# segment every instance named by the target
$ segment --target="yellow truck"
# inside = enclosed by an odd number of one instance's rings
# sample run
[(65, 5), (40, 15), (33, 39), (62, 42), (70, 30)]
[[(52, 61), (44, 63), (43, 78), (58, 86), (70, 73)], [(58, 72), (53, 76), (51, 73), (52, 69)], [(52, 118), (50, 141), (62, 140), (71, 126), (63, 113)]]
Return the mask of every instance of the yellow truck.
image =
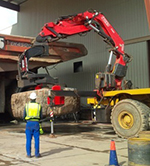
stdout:
[(97, 104), (104, 105), (106, 109), (110, 109), (111, 113), (110, 117), (113, 128), (117, 134), (121, 137), (126, 138), (134, 136), (138, 136), (139, 132), (144, 130), (144, 131), (149, 129), (150, 127), (150, 88), (147, 88), (143, 89), (133, 89), (119, 90), (109, 91), (105, 91), (104, 90), (102, 99), (99, 104), (96, 98), (89, 98), (87, 99), (87, 103), (93, 105), (91, 106), (96, 106)]

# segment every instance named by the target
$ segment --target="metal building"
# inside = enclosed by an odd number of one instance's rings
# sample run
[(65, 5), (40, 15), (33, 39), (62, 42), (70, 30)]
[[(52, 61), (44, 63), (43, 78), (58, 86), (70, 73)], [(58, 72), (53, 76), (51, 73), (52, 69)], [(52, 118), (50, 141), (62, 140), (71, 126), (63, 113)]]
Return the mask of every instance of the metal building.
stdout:
[[(133, 56), (133, 60), (128, 66), (128, 70), (127, 75), (125, 79), (132, 81), (134, 88), (145, 88), (150, 86), (149, 80), (150, 80), (149, 73), (150, 75), (150, 57), (149, 59), (150, 51), (150, 34), (146, 12), (144, 0), (96, 0), (92, 1), (88, 0), (54, 0), (28, 0), (20, 5), (18, 16), (18, 23), (13, 26), (12, 33), (13, 35), (29, 36), (36, 37), (40, 30), (45, 23), (55, 21), (59, 16), (80, 13), (85, 11), (91, 8), (96, 10), (102, 12), (120, 35), (125, 42), (125, 52)], [(76, 88), (79, 90), (93, 90), (95, 87), (94, 83), (95, 75), (99, 71), (103, 72), (107, 63), (109, 56), (109, 47), (103, 42), (102, 38), (95, 33), (90, 31), (86, 36), (82, 37), (78, 35), (64, 40), (70, 42), (81, 43), (85, 45), (88, 51), (88, 55), (84, 57), (69, 61), (52, 67), (52, 66), (49, 67), (49, 71), (52, 76), (60, 78), (59, 79), (60, 84), (65, 85)], [(80, 68), (76, 69), (76, 64), (78, 64)], [(38, 72), (45, 72), (42, 69)]]

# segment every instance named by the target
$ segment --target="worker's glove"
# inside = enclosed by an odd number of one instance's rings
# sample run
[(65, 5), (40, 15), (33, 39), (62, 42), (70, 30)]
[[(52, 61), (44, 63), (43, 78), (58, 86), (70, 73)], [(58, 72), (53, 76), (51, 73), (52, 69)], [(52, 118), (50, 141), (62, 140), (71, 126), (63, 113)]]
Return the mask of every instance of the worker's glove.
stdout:
[(44, 133), (42, 128), (40, 128), (40, 134), (42, 135)]
[(40, 125), (40, 129), (39, 129), (41, 136), (44, 132), (42, 128), (40, 123), (39, 127)]

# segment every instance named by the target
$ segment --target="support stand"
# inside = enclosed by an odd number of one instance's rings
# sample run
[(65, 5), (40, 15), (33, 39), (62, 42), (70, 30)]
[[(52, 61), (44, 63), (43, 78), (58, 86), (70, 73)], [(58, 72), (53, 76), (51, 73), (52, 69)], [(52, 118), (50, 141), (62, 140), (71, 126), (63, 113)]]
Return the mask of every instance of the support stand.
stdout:
[(53, 111), (51, 107), (50, 110), (50, 116), (51, 120), (50, 118), (51, 128), (51, 134), (49, 135), (51, 139), (52, 138), (56, 138), (56, 136), (54, 134), (54, 120)]

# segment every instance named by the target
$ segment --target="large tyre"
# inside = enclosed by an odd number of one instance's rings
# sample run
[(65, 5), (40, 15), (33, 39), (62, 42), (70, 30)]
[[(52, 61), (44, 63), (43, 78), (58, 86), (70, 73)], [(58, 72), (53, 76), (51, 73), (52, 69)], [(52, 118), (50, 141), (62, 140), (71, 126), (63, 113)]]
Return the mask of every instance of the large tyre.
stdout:
[(141, 130), (142, 131), (148, 130), (149, 126), (149, 116), (150, 108), (144, 104), (138, 101), (133, 100), (129, 99), (124, 99), (117, 103), (114, 107), (111, 114), (111, 122), (115, 131), (119, 136), (123, 138), (127, 138), (135, 136), (138, 136), (138, 134)]

